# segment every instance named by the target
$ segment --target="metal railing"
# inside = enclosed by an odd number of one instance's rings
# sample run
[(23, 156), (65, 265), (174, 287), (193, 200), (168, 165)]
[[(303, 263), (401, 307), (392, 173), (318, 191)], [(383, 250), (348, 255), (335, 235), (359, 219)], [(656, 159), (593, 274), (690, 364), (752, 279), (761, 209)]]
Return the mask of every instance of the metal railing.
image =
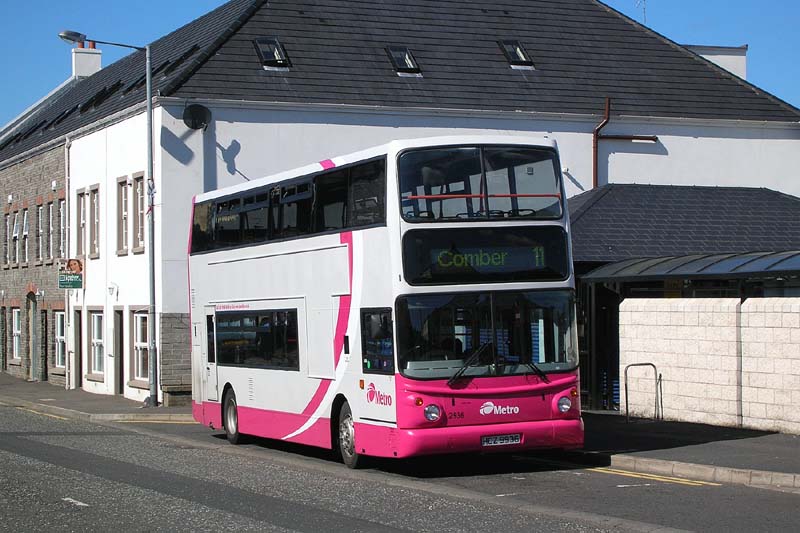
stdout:
[[(626, 422), (629, 422), (629, 400), (628, 377), (628, 370), (632, 367), (648, 366), (653, 368), (654, 372), (654, 384), (655, 388), (654, 393), (654, 412), (653, 419), (656, 420), (663, 419), (663, 392), (660, 392), (662, 383), (661, 375), (658, 372), (654, 363), (633, 363), (625, 366), (624, 371), (625, 402)], [(659, 399), (661, 408), (660, 410), (661, 417), (659, 417)]]

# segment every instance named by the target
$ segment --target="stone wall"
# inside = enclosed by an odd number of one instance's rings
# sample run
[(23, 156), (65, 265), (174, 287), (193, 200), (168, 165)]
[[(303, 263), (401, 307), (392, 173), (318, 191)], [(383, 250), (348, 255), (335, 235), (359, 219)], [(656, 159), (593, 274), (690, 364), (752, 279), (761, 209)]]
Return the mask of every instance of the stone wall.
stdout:
[(160, 318), (160, 329), (161, 335), (159, 356), (161, 372), (161, 386), (165, 405), (174, 405), (187, 404), (191, 402), (191, 390), (192, 384), (191, 361), (190, 319), (188, 314), (174, 313), (161, 313)]
[[(625, 409), (624, 371), (627, 365), (634, 363), (654, 363), (661, 378), (663, 413), (664, 419), (800, 433), (800, 298), (763, 298), (746, 300), (743, 304), (739, 299), (628, 299), (620, 305), (620, 357), (621, 407)], [(631, 367), (628, 371), (628, 405), (630, 413), (635, 416), (652, 417), (656, 408), (654, 372), (651, 367)]]

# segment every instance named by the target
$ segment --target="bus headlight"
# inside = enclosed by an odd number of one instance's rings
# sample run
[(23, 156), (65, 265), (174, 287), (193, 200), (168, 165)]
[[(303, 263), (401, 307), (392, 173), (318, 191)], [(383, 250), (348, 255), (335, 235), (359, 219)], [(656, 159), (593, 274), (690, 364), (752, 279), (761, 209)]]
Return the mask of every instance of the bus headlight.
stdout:
[(429, 421), (438, 421), (441, 415), (440, 409), (437, 405), (429, 404), (424, 409), (424, 414), (425, 418)]
[(558, 409), (561, 413), (565, 413), (571, 409), (572, 403), (569, 397), (564, 396), (560, 398), (557, 403)]

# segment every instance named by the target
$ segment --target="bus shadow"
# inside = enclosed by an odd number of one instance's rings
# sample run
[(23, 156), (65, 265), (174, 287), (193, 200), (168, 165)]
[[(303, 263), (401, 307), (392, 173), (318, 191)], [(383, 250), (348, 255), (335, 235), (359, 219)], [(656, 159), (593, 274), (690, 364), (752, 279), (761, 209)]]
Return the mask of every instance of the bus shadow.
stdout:
[[(368, 471), (372, 470), (411, 478), (426, 479), (485, 476), (505, 474), (547, 472), (582, 469), (587, 467), (608, 466), (610, 462), (608, 456), (600, 455), (595, 456), (560, 450), (547, 450), (520, 454), (506, 453), (485, 454), (472, 453), (437, 455), (398, 459), (367, 457), (362, 460), (359, 469)], [(331, 463), (337, 463), (344, 467), (338, 454), (331, 450), (284, 442), (272, 439), (246, 436), (241, 446), (275, 451), (299, 457)], [(222, 441), (226, 439), (224, 432), (212, 436)]]
[(509, 474), (524, 474), (582, 469), (587, 467), (608, 466), (611, 460), (606, 456), (588, 456), (577, 453), (559, 450), (548, 450), (521, 454), (505, 453), (488, 454), (472, 453), (425, 456), (400, 460), (382, 459), (371, 459), (370, 467), (389, 473), (422, 479), (430, 479), (454, 477), (470, 477)]

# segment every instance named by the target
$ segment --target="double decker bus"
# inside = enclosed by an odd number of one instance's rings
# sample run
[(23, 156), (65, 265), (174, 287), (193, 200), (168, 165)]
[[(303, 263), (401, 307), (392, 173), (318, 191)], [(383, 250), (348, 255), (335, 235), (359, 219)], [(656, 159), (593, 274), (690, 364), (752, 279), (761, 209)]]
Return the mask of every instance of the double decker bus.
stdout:
[(205, 193), (194, 198), (189, 261), (194, 419), (213, 429), (223, 429), (232, 444), (249, 435), (339, 450), (346, 466), (355, 467), (364, 456), (399, 458), (419, 455), (475, 451), (514, 451), (582, 447), (574, 282), (567, 212), (556, 144), (547, 138), (487, 135), (441, 137), (399, 141), (228, 188)]

